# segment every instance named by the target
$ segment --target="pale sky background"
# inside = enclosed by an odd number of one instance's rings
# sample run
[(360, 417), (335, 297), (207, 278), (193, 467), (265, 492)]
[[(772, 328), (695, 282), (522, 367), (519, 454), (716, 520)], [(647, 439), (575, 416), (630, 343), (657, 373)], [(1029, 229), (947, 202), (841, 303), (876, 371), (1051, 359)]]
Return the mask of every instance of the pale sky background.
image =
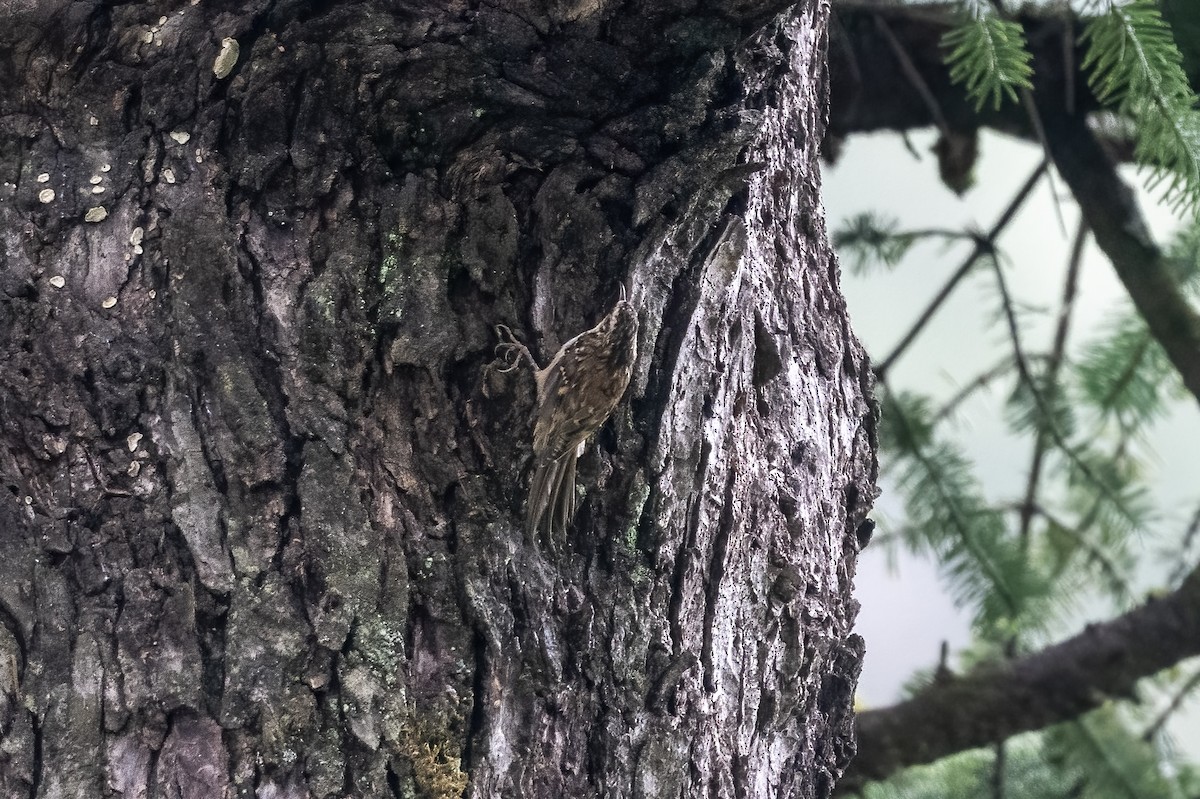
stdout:
[[(836, 166), (826, 167), (824, 194), (831, 232), (847, 217), (870, 210), (900, 220), (902, 229), (971, 227), (989, 230), (1043, 157), (1039, 148), (987, 132), (981, 136), (976, 186), (960, 199), (939, 182), (932, 131), (909, 136), (915, 155), (898, 135), (857, 136), (849, 139)], [(867, 656), (857, 696), (867, 708), (896, 702), (902, 683), (917, 669), (935, 666), (943, 639), (955, 651), (968, 641), (969, 614), (960, 612), (944, 591), (933, 564), (901, 551), (892, 565), (885, 547), (871, 546), (860, 556), (855, 588), (862, 607), (856, 629), (867, 641)], [(892, 388), (911, 388), (944, 399), (1010, 350), (1006, 330), (996, 319), (994, 276), (984, 267), (968, 277), (888, 375)], [(1054, 175), (1063, 220), (1060, 224), (1049, 185), (1044, 178), (1000, 239), (1000, 248), (1009, 258), (1005, 277), (1016, 300), (1049, 311), (1021, 340), (1027, 353), (1048, 350), (1079, 213), (1061, 179)], [(856, 278), (843, 263), (842, 279), (855, 331), (876, 360), (888, 354), (971, 249), (969, 245), (928, 243), (915, 246), (901, 266)], [(1182, 533), (1200, 498), (1197, 463), (1200, 438), (1200, 406), (1184, 400), (1156, 427), (1149, 443), (1159, 455), (1150, 477), (1162, 519), (1142, 537), (1141, 547), (1162, 570), (1144, 575), (1140, 589), (1157, 588), (1171, 566), (1156, 554)], [(978, 395), (960, 414), (960, 436), (988, 496), (1009, 502), (1021, 498), (1028, 468), (1030, 441), (1009, 436), (1002, 421), (1004, 399), (1013, 382), (1007, 380)], [(1105, 327), (1127, 296), (1108, 262), (1090, 241), (1083, 260), (1069, 343), (1077, 348)], [(1176, 743), (1200, 761), (1200, 700), (1193, 696), (1171, 729)], [(1143, 190), (1143, 208), (1156, 239), (1165, 244), (1180, 223)], [(1078, 620), (1060, 633), (1063, 638), (1077, 633), (1085, 623), (1112, 617), (1111, 608), (1099, 604), (1081, 609)], [(886, 491), (876, 504), (876, 516), (900, 516), (899, 500)], [(1144, 181), (1131, 169), (1125, 177), (1140, 187)]]

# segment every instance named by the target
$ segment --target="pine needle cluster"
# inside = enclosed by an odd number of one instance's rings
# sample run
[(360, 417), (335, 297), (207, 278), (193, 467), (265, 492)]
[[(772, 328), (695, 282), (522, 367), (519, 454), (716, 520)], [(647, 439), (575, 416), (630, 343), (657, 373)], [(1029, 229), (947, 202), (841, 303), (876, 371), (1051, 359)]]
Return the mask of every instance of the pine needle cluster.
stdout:
[[(1200, 111), (1183, 66), (1183, 58), (1155, 0), (1093, 0), (1083, 9), (1086, 15), (1080, 43), (1084, 54), (1082, 65), (1096, 98), (1133, 124), (1136, 160), (1149, 171), (1149, 186), (1158, 190), (1177, 211), (1195, 210), (1200, 202)], [(1032, 59), (1021, 23), (1005, 15), (1002, 4), (976, 0), (960, 0), (958, 22), (943, 37), (942, 44), (952, 80), (963, 88), (979, 110), (989, 103), (997, 109), (1005, 99), (1016, 102), (1019, 92), (1033, 89)]]
[(946, 52), (945, 58), (953, 81), (964, 86), (969, 97), (980, 110), (990, 99), (992, 107), (998, 109), (1005, 97), (1014, 102), (1018, 99), (1017, 89), (1032, 89), (1032, 57), (1027, 48), (1023, 28), (1018, 22), (1001, 16), (993, 6), (982, 0), (966, 0), (962, 5), (959, 23), (943, 36), (942, 45)]

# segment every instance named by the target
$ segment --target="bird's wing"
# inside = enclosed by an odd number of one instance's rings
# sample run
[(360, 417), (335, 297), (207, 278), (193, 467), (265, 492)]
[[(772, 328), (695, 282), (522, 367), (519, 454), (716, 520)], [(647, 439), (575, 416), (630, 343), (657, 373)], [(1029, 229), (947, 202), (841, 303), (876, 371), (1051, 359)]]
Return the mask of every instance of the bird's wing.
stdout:
[(576, 337), (563, 346), (547, 368), (535, 422), (533, 446), (536, 455), (547, 460), (555, 460), (576, 449), (604, 420), (613, 408), (605, 396), (599, 395), (587, 384), (589, 376), (581, 373), (581, 359), (572, 356), (588, 343), (583, 337), (589, 335), (589, 331)]

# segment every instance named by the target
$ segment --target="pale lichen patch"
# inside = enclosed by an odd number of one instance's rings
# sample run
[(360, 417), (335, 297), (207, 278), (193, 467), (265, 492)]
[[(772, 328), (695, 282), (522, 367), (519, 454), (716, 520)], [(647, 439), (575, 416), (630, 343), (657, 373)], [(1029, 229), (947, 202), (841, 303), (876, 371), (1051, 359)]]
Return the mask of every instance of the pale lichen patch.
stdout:
[(53, 189), (47, 188), (39, 192), (38, 198), (41, 203), (46, 204), (54, 201), (56, 195)]
[(226, 78), (232, 71), (238, 59), (240, 50), (238, 42), (234, 38), (226, 37), (221, 41), (221, 48), (213, 64), (213, 73), (218, 80)]
[(87, 211), (84, 217), (84, 222), (95, 223), (100, 222), (107, 218), (108, 214), (107, 210), (102, 206), (94, 206)]

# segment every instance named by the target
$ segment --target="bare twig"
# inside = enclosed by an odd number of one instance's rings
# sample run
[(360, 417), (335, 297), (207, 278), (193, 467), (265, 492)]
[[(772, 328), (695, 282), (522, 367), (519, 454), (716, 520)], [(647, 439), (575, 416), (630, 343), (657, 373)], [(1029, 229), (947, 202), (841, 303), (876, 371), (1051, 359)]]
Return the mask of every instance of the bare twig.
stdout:
[(1191, 693), (1200, 687), (1200, 669), (1197, 669), (1179, 689), (1172, 698), (1168, 705), (1144, 732), (1142, 737), (1144, 741), (1151, 742)]
[[(1086, 224), (1080, 220), (1069, 259), (1058, 323), (1047, 367), (1047, 385), (1056, 385), (1059, 371), (1064, 354), (1070, 320), (1077, 289), (1078, 278), (1087, 231)], [(1028, 542), (1033, 509), (1036, 499), (1047, 447), (1045, 432), (1039, 427), (1035, 436), (1034, 447), (1020, 520), (1019, 533), (1022, 541)]]
[(1176, 584), (1185, 577), (1188, 567), (1189, 561), (1187, 557), (1200, 529), (1200, 507), (1197, 507), (1184, 534), (1182, 543), (1178, 551), (1183, 555), (1170, 577), (1168, 584)]
[(963, 387), (934, 414), (934, 422), (941, 422), (953, 414), (961, 404), (971, 397), (974, 393), (989, 386), (993, 380), (1006, 374), (1014, 368), (1013, 357), (1006, 356), (991, 367), (983, 371)]

